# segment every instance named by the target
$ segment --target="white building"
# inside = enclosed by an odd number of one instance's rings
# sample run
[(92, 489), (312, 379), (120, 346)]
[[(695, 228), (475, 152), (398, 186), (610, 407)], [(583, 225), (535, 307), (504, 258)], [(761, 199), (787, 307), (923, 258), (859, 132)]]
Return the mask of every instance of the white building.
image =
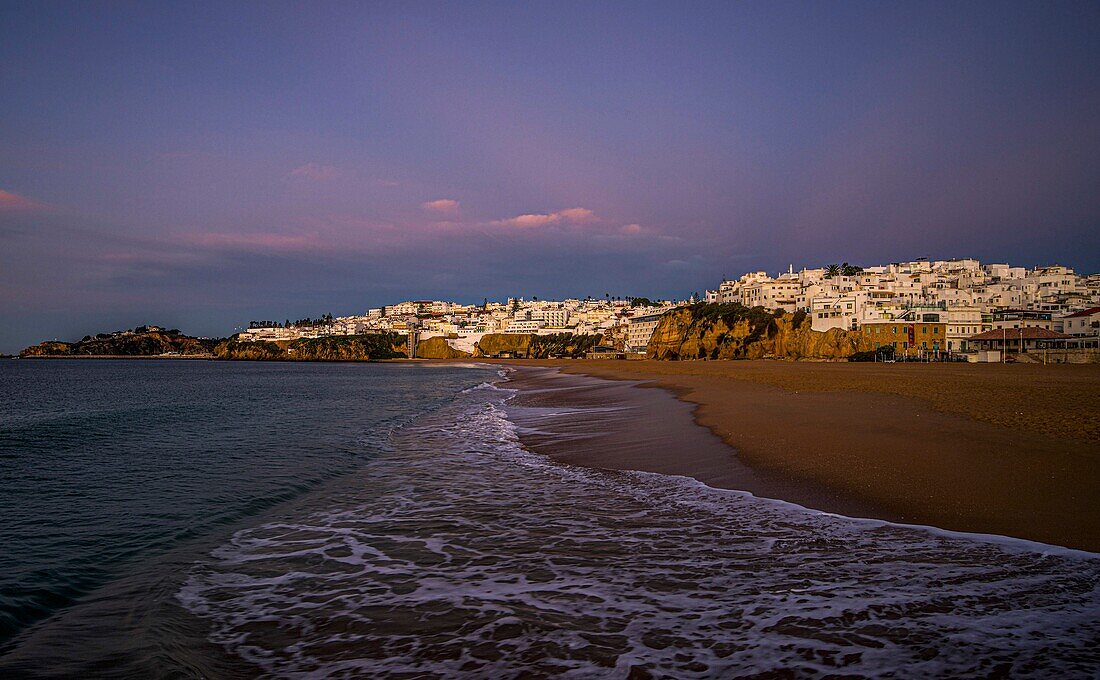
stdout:
[(548, 309), (543, 311), (543, 317), (547, 325), (551, 327), (563, 328), (567, 326), (570, 319), (570, 314), (568, 310), (562, 309)]
[(969, 350), (967, 338), (984, 332), (992, 327), (991, 323), (987, 325), (983, 321), (982, 311), (976, 307), (947, 307), (946, 349), (950, 351), (964, 351)]
[(509, 323), (504, 331), (507, 334), (532, 334), (537, 333), (539, 329), (545, 326), (545, 322), (541, 320), (531, 319), (526, 320), (522, 319), (514, 319)]
[(908, 310), (937, 309), (948, 312), (943, 321), (948, 325), (947, 350), (964, 350), (968, 337), (991, 329), (995, 313), (1002, 325), (1011, 320), (1021, 325), (1039, 326), (1060, 332), (1064, 323), (1072, 323), (1077, 333), (1090, 323), (1089, 318), (1071, 316), (1076, 312), (1100, 306), (1100, 274), (1083, 277), (1067, 267), (1056, 265), (1028, 269), (1007, 264), (982, 265), (977, 259), (930, 260), (924, 259), (867, 267), (847, 275), (829, 275), (826, 269), (803, 269), (796, 274), (791, 269), (773, 279), (765, 272), (749, 272), (736, 279), (724, 279), (716, 290), (708, 291), (707, 301), (765, 307), (770, 310), (805, 311), (810, 315), (814, 331), (834, 329), (857, 330), (865, 323), (879, 323), (902, 317)]
[(843, 330), (851, 330), (857, 326), (860, 318), (857, 300), (855, 296), (850, 295), (842, 297), (816, 297), (812, 299), (810, 307), (811, 325), (812, 330), (822, 332), (835, 328)]
[(628, 351), (637, 352), (644, 352), (654, 332), (663, 313), (656, 313), (631, 317), (628, 322), (626, 346)]
[(1067, 335), (1079, 337), (1100, 336), (1100, 307), (1095, 307), (1084, 310), (1061, 317), (1062, 323), (1062, 327), (1061, 332)]

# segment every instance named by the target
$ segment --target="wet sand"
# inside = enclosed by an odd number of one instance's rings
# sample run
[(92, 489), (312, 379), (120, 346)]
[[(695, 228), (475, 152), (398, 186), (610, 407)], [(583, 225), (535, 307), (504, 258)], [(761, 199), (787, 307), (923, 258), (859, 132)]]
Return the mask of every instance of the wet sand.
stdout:
[(854, 516), (871, 516), (878, 509), (855, 498), (792, 477), (742, 463), (736, 451), (709, 429), (697, 425), (692, 417), (695, 407), (663, 389), (637, 389), (651, 386), (643, 382), (611, 380), (565, 373), (556, 368), (524, 366), (512, 373), (506, 386), (520, 391), (509, 403), (509, 418), (520, 427), (520, 438), (526, 448), (565, 464), (615, 470), (634, 470), (695, 478), (712, 487), (749, 491), (759, 496), (781, 499), (801, 499), (802, 504)]
[[(826, 511), (973, 532), (998, 534), (1100, 552), (1100, 366), (1008, 366), (868, 365), (771, 362), (671, 362), (567, 361), (522, 363), (512, 386), (521, 390), (515, 404), (582, 409), (552, 420), (542, 433), (524, 433), (526, 446), (566, 463), (692, 476), (712, 486), (744, 490)], [(569, 374), (584, 374), (626, 382), (569, 383)], [(557, 368), (564, 373), (530, 370), (538, 365)], [(584, 412), (594, 407), (613, 410), (600, 413)]]

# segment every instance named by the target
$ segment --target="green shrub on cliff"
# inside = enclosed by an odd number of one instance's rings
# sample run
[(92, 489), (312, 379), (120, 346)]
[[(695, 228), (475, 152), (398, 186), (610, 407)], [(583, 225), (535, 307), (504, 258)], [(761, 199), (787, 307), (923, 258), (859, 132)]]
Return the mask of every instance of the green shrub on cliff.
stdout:
[(717, 304), (709, 303), (675, 309), (662, 316), (647, 347), (647, 357), (661, 360), (704, 359), (782, 358), (789, 359), (845, 359), (854, 353), (872, 348), (868, 340), (861, 332), (834, 329), (824, 332), (814, 331), (805, 314), (772, 313), (760, 307), (750, 308), (735, 304)]
[(267, 341), (241, 342), (234, 339), (220, 344), (215, 351), (218, 358), (232, 360), (339, 361), (374, 361), (401, 358), (405, 358), (406, 337), (392, 332), (353, 336), (332, 336), (317, 338), (305, 338), (282, 344)]
[(578, 358), (583, 357), (599, 343), (603, 336), (597, 335), (583, 335), (568, 333), (537, 335), (532, 338), (530, 353), (530, 358), (548, 358), (561, 357)]
[(538, 359), (560, 357), (579, 358), (584, 356), (601, 342), (602, 335), (587, 335), (568, 333), (546, 335), (526, 334), (486, 334), (477, 342), (475, 356), (496, 356), (506, 353), (514, 357)]
[(332, 336), (321, 338), (303, 338), (287, 343), (268, 342), (261, 340), (253, 342), (241, 342), (235, 339), (222, 342), (215, 351), (219, 359), (246, 361), (380, 361), (388, 359), (405, 359), (406, 338), (397, 333), (371, 333), (364, 336)]
[(219, 344), (214, 351), (216, 357), (220, 359), (243, 360), (275, 360), (285, 358), (286, 351), (275, 343), (266, 341), (242, 342), (235, 339), (231, 339)]
[(194, 355), (207, 355), (213, 351), (217, 341), (161, 331), (144, 331), (140, 333), (122, 332), (111, 334), (99, 333), (94, 336), (86, 335), (80, 341), (73, 343), (50, 341), (26, 348), (21, 352), (22, 356), (154, 356), (165, 354)]
[(856, 352), (848, 357), (848, 362), (865, 362), (886, 361), (894, 359), (895, 353), (895, 349), (893, 345), (885, 345), (877, 349)]
[(289, 358), (299, 360), (342, 361), (371, 361), (408, 358), (404, 350), (407, 345), (405, 336), (394, 333), (378, 333), (354, 336), (333, 336), (296, 340), (290, 344)]
[[(749, 331), (742, 344), (755, 342), (765, 335), (772, 338), (777, 330), (776, 316), (761, 306), (749, 307), (736, 303), (697, 303), (687, 307), (691, 315), (692, 323), (706, 332), (711, 330), (719, 321), (731, 329), (740, 322), (748, 322)], [(723, 342), (728, 342), (732, 337), (722, 335)]]

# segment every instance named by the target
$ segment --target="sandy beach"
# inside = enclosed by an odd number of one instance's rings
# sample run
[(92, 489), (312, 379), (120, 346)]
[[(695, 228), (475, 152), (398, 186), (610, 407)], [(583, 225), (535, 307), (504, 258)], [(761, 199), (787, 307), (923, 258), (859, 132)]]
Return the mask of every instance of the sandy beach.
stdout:
[[(827, 511), (972, 532), (999, 534), (1100, 552), (1100, 366), (1028, 366), (798, 363), (767, 361), (700, 362), (544, 361), (522, 363), (512, 385), (521, 390), (516, 404), (606, 409), (604, 413), (558, 418), (553, 426), (532, 428), (523, 438), (527, 446), (564, 462), (616, 469), (635, 469), (694, 477), (712, 486), (741, 489)], [(591, 375), (605, 380), (571, 383), (568, 376)], [(694, 426), (691, 417), (710, 432)], [(528, 370), (536, 366), (558, 370)]]

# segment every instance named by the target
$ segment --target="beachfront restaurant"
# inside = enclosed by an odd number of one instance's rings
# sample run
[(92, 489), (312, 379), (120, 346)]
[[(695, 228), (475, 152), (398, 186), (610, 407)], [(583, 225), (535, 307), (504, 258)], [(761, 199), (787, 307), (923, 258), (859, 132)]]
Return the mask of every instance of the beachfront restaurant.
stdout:
[(1007, 353), (1017, 353), (1048, 349), (1064, 349), (1073, 340), (1072, 336), (1037, 327), (995, 329), (971, 336), (967, 340), (969, 348), (984, 351), (1001, 351)]

